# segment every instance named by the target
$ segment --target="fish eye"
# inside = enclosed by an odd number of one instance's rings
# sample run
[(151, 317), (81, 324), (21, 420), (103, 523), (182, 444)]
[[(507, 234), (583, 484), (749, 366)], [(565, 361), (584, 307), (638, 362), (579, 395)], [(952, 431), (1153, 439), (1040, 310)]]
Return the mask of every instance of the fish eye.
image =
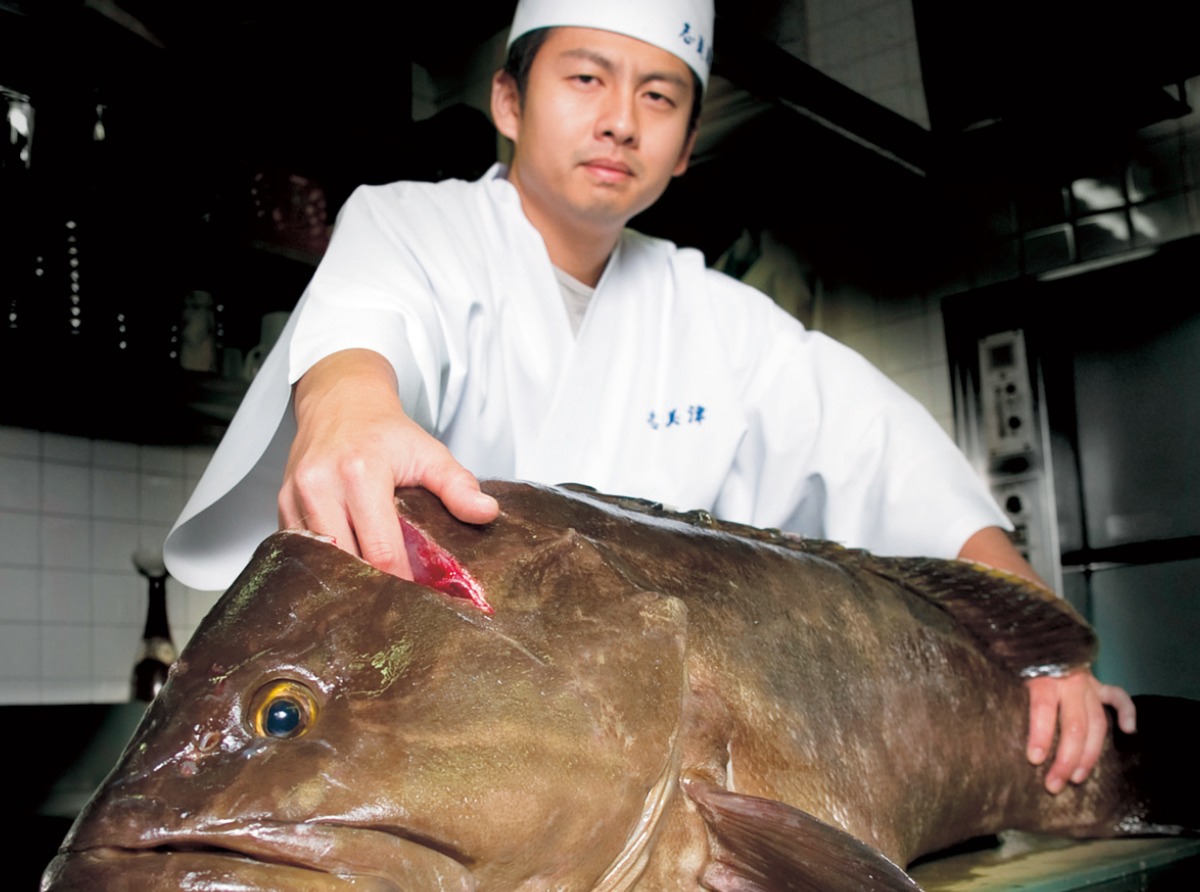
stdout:
[(264, 685), (251, 700), (250, 720), (254, 731), (258, 736), (282, 739), (289, 739), (301, 736), (314, 724), (318, 713), (318, 704), (311, 690), (303, 684), (289, 680), (277, 680)]

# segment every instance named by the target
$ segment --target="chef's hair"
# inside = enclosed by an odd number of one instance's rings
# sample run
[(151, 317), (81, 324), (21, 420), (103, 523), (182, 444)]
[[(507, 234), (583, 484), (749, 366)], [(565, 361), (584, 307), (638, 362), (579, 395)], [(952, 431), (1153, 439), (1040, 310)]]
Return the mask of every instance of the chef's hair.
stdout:
[[(550, 33), (551, 28), (540, 28), (524, 33), (510, 45), (503, 71), (512, 78), (516, 84), (520, 103), (523, 106), (530, 71), (536, 55)], [(688, 134), (692, 133), (698, 125), (702, 106), (703, 86), (698, 75), (690, 69), (693, 81), (693, 99), (688, 124)]]

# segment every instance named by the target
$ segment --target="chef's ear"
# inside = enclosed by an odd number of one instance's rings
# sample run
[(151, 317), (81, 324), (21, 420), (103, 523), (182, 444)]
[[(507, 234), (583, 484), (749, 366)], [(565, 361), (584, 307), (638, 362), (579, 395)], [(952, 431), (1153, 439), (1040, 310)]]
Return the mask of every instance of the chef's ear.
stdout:
[(521, 99), (516, 80), (504, 70), (499, 70), (493, 76), (491, 100), (491, 110), (494, 123), (499, 133), (516, 143), (521, 119)]
[(673, 176), (677, 177), (683, 174), (686, 170), (688, 166), (692, 152), (695, 146), (698, 130), (698, 128), (693, 127), (690, 130), (684, 144), (675, 168), (672, 173)]

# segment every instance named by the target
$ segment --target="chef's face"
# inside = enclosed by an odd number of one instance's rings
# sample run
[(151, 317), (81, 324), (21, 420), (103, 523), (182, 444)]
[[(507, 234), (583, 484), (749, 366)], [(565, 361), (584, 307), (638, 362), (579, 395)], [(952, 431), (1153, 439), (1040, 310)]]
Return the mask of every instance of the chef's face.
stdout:
[(525, 212), (540, 230), (545, 225), (600, 231), (618, 229), (659, 198), (672, 177), (684, 172), (696, 134), (688, 128), (694, 89), (692, 71), (674, 55), (639, 40), (599, 29), (553, 28), (534, 58), (523, 97), (509, 74), (497, 73), (493, 86), (492, 106), (497, 128), (515, 144), (509, 177), (520, 193)]

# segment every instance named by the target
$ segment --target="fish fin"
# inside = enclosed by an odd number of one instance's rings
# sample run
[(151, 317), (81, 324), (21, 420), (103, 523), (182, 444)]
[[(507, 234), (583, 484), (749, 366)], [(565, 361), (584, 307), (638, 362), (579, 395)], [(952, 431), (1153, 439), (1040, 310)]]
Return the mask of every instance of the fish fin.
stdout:
[(947, 612), (982, 646), (984, 652), (1021, 678), (1066, 674), (1072, 669), (1088, 665), (1094, 660), (1098, 645), (1094, 631), (1070, 604), (1045, 587), (1011, 573), (968, 561), (927, 558), (890, 558), (864, 555), (863, 568), (901, 585)]
[(966, 561), (929, 558), (882, 557), (863, 550), (847, 548), (833, 542), (802, 537), (772, 529), (761, 529), (715, 520), (705, 511), (679, 512), (643, 499), (603, 494), (577, 484), (567, 484), (562, 486), (582, 498), (637, 514), (665, 518), (693, 527), (712, 528), (748, 540), (761, 542), (823, 560), (850, 572), (872, 573), (900, 585), (950, 615), (980, 646), (981, 650), (1012, 673), (1027, 678), (1048, 675), (1064, 675), (1072, 669), (1092, 664), (1098, 647), (1095, 633), (1069, 604), (1041, 585), (1005, 571)]
[(849, 834), (785, 803), (731, 792), (704, 780), (684, 779), (684, 790), (700, 811), (714, 843), (714, 853), (701, 878), (701, 886), (714, 892), (785, 892), (789, 890), (820, 890), (824, 892), (850, 892), (854, 890), (886, 890), (914, 892), (920, 888), (905, 872), (882, 854)]

